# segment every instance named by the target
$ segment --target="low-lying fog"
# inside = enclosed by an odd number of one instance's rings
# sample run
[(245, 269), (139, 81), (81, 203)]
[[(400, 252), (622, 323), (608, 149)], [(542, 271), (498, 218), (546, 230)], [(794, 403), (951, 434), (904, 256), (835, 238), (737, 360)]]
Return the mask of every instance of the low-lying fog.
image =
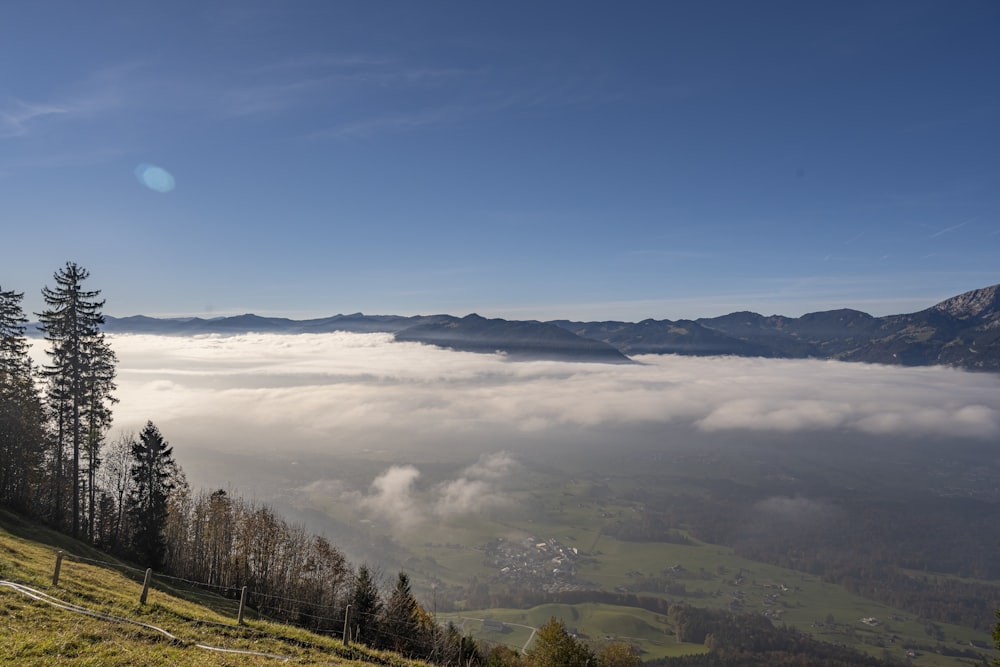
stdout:
[[(922, 436), (990, 440), (1000, 436), (1000, 377), (941, 368), (902, 368), (825, 361), (643, 356), (636, 365), (550, 362), (509, 362), (501, 356), (456, 352), (410, 343), (395, 343), (390, 335), (337, 333), (310, 335), (259, 334), (185, 337), (119, 334), (110, 338), (119, 359), (115, 430), (139, 430), (147, 419), (155, 422), (171, 444), (194, 487), (251, 484), (302, 462), (294, 477), (303, 485), (328, 485), (329, 493), (365, 492), (358, 501), (383, 505), (403, 515), (414, 483), (432, 483), (422, 471), (443, 460), (452, 465), (446, 477), (435, 478), (436, 512), (445, 516), (454, 507), (490, 496), (490, 483), (519, 461), (519, 452), (548, 446), (561, 449), (600, 447), (624, 453), (639, 432), (644, 445), (739, 435), (801, 434), (804, 441), (836, 433), (888, 442)], [(347, 491), (335, 472), (339, 460), (372, 460), (370, 468), (354, 473)], [(43, 361), (43, 341), (35, 341), (34, 354)], [(266, 497), (270, 490), (249, 489)]]

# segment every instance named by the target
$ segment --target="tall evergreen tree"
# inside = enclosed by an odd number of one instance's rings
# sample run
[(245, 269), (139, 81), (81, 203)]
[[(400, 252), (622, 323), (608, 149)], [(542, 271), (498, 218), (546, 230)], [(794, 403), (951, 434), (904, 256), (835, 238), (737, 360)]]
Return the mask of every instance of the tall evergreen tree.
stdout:
[(102, 461), (101, 450), (105, 443), (105, 436), (110, 428), (112, 420), (111, 405), (118, 401), (110, 392), (114, 390), (115, 364), (116, 358), (102, 332), (93, 343), (90, 368), (85, 376), (87, 402), (82, 412), (85, 430), (83, 455), (86, 461), (86, 480), (87, 526), (86, 535), (93, 541), (98, 492), (98, 470)]
[(7, 376), (11, 376), (21, 374), (31, 366), (28, 356), (28, 344), (25, 336), (27, 320), (23, 312), (21, 304), (23, 293), (0, 289), (0, 372)]
[[(89, 276), (89, 271), (69, 261), (65, 266), (54, 274), (55, 288), (43, 287), (42, 294), (48, 308), (38, 315), (50, 347), (48, 351), (51, 363), (43, 369), (49, 380), (49, 401), (57, 422), (56, 441), (53, 450), (54, 486), (54, 519), (59, 520), (63, 482), (63, 460), (67, 447), (71, 453), (71, 534), (77, 538), (82, 526), (81, 500), (93, 505), (100, 447), (110, 422), (110, 405), (113, 401), (115, 356), (99, 327), (104, 321), (102, 310), (105, 301), (99, 300), (100, 290), (82, 290), (82, 284)], [(87, 458), (87, 498), (81, 492), (81, 454)]]
[(381, 624), (384, 637), (383, 647), (406, 655), (424, 657), (430, 645), (431, 636), (429, 624), (423, 623), (427, 616), (413, 596), (408, 575), (401, 571), (398, 576), (396, 585), (385, 605)]
[(129, 500), (129, 523), (132, 530), (131, 541), (133, 557), (152, 568), (159, 568), (162, 564), (166, 551), (164, 532), (168, 517), (170, 495), (178, 471), (172, 455), (172, 449), (154, 424), (149, 420), (137, 439), (132, 445), (132, 461), (131, 474), (133, 481), (132, 493)]
[(26, 319), (21, 304), (24, 294), (0, 289), (0, 502), (22, 510), (29, 508), (41, 468), (45, 435), (42, 402), (34, 383), (35, 371), (28, 352), (29, 347), (25, 334)]
[(374, 647), (378, 641), (382, 603), (377, 585), (371, 571), (365, 564), (358, 568), (349, 602), (351, 606), (350, 615), (350, 635), (354, 641), (358, 641)]

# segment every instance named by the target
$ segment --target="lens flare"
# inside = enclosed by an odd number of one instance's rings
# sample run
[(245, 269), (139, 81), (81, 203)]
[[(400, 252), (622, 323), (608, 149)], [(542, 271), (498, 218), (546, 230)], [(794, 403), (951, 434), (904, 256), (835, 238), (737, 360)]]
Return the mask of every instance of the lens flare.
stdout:
[(169, 172), (159, 166), (143, 163), (136, 167), (134, 172), (137, 179), (140, 183), (149, 189), (157, 192), (164, 193), (172, 191), (175, 186), (175, 179)]

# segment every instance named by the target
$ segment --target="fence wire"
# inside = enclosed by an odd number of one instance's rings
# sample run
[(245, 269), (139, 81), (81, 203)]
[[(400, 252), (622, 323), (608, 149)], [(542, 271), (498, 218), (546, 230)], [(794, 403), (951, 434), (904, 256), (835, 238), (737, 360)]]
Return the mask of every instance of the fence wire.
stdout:
[[(298, 607), (284, 611), (289, 616), (310, 618), (316, 621), (328, 621), (341, 626), (340, 630), (304, 628), (308, 630), (334, 636), (344, 634), (344, 617), (340, 615), (330, 616), (305, 612), (302, 608), (316, 608), (317, 602), (260, 592), (248, 589), (248, 599), (255, 600), (265, 599), (291, 603)], [(157, 580), (168, 580), (180, 582), (201, 589), (208, 589), (229, 592), (235, 595), (242, 592), (242, 587), (232, 587), (189, 579), (166, 574), (153, 572), (152, 577)], [(79, 562), (133, 572), (144, 577), (146, 570), (134, 567), (118, 561), (102, 560), (84, 557), (64, 550), (63, 556)], [(364, 620), (373, 624), (380, 620), (380, 615), (367, 612), (357, 611), (351, 608), (348, 619), (352, 625), (346, 629), (348, 636), (353, 634), (351, 627), (357, 628), (362, 627), (355, 621)], [(381, 637), (399, 640), (406, 642), (412, 641), (413, 637), (394, 633), (383, 628), (379, 628), (373, 633)], [(278, 624), (288, 624), (288, 620), (277, 619), (266, 614), (257, 607), (247, 606), (259, 619)], [(281, 639), (278, 635), (255, 628), (241, 626), (246, 634), (264, 638)], [(189, 622), (224, 627), (234, 627), (224, 623), (200, 618), (188, 618)], [(523, 650), (524, 646), (498, 641), (489, 641), (490, 644), (502, 645), (519, 652)], [(445, 632), (439, 625), (433, 633), (435, 635)], [(162, 585), (161, 587), (177, 591), (173, 587)], [(225, 597), (226, 601), (233, 602), (232, 598)]]

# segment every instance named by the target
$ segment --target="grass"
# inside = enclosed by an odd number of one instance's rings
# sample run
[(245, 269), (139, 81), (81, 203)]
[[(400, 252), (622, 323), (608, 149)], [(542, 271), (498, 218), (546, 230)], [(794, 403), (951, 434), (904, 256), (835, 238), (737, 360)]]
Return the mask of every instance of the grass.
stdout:
[[(141, 575), (120, 562), (67, 537), (23, 521), (18, 517), (0, 510), (0, 579), (25, 585), (66, 602), (102, 614), (123, 618), (133, 622), (112, 622), (67, 611), (33, 599), (3, 585), (0, 592), (0, 663), (24, 665), (72, 664), (77, 665), (269, 665), (278, 662), (272, 657), (222, 653), (198, 648), (197, 644), (277, 655), (304, 665), (421, 665), (396, 655), (343, 644), (337, 639), (254, 618), (236, 626), (236, 602), (199, 591), (187, 591), (158, 583), (151, 588), (145, 605), (140, 605)], [(76, 556), (109, 563), (102, 566), (67, 556), (63, 560), (58, 586), (51, 585), (57, 551), (61, 549)], [(177, 637), (173, 640), (136, 622), (161, 627)]]

